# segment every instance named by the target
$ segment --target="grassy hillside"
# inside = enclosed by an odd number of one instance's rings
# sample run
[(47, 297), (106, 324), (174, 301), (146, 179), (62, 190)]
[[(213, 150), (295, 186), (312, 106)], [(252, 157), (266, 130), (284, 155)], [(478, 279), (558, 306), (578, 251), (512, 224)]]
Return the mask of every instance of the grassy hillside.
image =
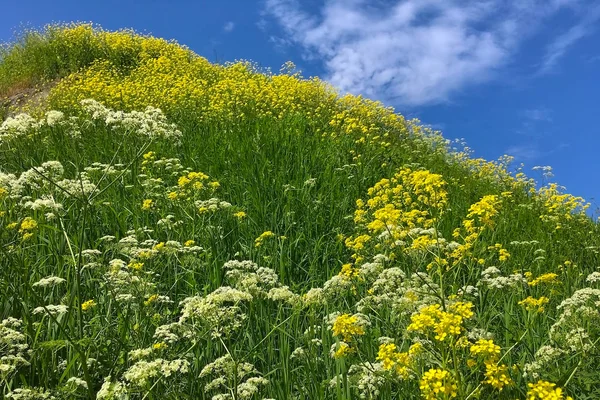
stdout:
[(288, 63), (277, 75), (246, 62), (215, 66), (177, 43), (125, 31), (110, 32), (88, 25), (56, 25), (25, 33), (0, 51), (0, 97), (6, 99), (37, 86), (45, 93), (23, 106), (1, 101), (0, 169), (0, 393), (8, 399), (357, 399), (423, 398), (428, 399), (592, 399), (600, 397), (600, 285), (598, 225), (587, 217), (585, 200), (561, 192), (556, 184), (541, 186), (510, 165), (508, 156), (494, 162), (471, 158), (468, 149), (456, 149), (439, 134), (375, 101), (339, 93), (320, 79), (303, 77)]

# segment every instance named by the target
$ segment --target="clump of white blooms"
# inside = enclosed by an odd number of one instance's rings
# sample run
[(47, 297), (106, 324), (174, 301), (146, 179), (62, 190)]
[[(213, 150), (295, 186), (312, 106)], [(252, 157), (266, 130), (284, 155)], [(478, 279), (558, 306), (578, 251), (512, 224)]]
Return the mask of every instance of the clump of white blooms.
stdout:
[(22, 321), (14, 318), (6, 318), (0, 324), (0, 377), (5, 380), (20, 367), (30, 365), (27, 360), (29, 347), (27, 343), (26, 337), (22, 332)]
[(0, 126), (0, 144), (4, 141), (16, 139), (29, 135), (32, 132), (40, 127), (40, 122), (28, 114), (24, 113), (20, 113), (12, 117), (8, 117)]
[(235, 362), (231, 356), (227, 354), (206, 365), (201, 371), (200, 378), (212, 378), (212, 380), (205, 385), (204, 392), (221, 392), (211, 397), (214, 399), (233, 399), (231, 393), (237, 393), (236, 399), (252, 399), (260, 390), (260, 388), (265, 386), (270, 382), (265, 378), (261, 377), (256, 369), (252, 364), (245, 362)]
[(586, 278), (586, 282), (591, 283), (593, 283), (600, 282), (600, 272), (596, 271), (587, 276)]
[(365, 296), (356, 303), (356, 307), (359, 312), (376, 312), (381, 309), (386, 307), (390, 307), (398, 318), (412, 314), (423, 306), (436, 303), (437, 301), (436, 292), (438, 289), (438, 285), (432, 281), (431, 277), (427, 274), (418, 272), (414, 273), (409, 277), (398, 267), (386, 268), (379, 274), (369, 290), (369, 294)]
[(241, 308), (241, 304), (252, 300), (252, 295), (246, 292), (226, 286), (221, 286), (205, 297), (200, 296), (188, 297), (181, 302), (182, 310), (182, 314), (179, 321), (180, 324), (188, 324), (199, 328), (208, 330), (213, 337), (227, 336), (239, 328), (247, 317)]
[(160, 109), (148, 106), (144, 111), (133, 111), (129, 112), (119, 111), (115, 111), (92, 99), (86, 99), (81, 101), (85, 114), (92, 119), (97, 121), (101, 120), (108, 126), (115, 128), (120, 128), (127, 133), (132, 133), (154, 139), (157, 138), (169, 139), (179, 141), (183, 134), (177, 129), (176, 125), (168, 122), (166, 117)]
[(174, 123), (169, 123), (166, 117), (161, 110), (150, 106), (143, 111), (136, 111), (126, 112), (113, 110), (92, 99), (81, 100), (83, 114), (79, 117), (66, 117), (63, 112), (55, 110), (47, 111), (44, 116), (38, 119), (26, 113), (22, 113), (6, 119), (0, 126), (0, 143), (38, 136), (43, 140), (50, 129), (62, 129), (68, 137), (75, 139), (82, 138), (82, 131), (88, 129), (91, 121), (98, 122), (106, 125), (112, 134), (119, 133), (123, 135), (134, 135), (154, 139), (160, 138), (176, 142), (180, 141), (182, 134)]
[(129, 398), (127, 387), (124, 383), (118, 381), (114, 382), (111, 380), (111, 376), (109, 376), (104, 379), (104, 383), (96, 395), (96, 400), (128, 400)]
[(358, 390), (359, 398), (362, 399), (374, 399), (379, 397), (381, 389), (386, 384), (385, 372), (383, 369), (382, 363), (362, 363), (353, 365), (350, 367), (348, 372), (350, 384)]
[(270, 268), (260, 267), (252, 261), (243, 261), (231, 260), (224, 264), (227, 279), (236, 289), (244, 291), (255, 297), (271, 297), (280, 295), (284, 298), (288, 298), (293, 297), (289, 290), (282, 289), (277, 275), (274, 270)]
[(538, 379), (550, 371), (559, 370), (568, 361), (576, 358), (572, 356), (578, 354), (582, 361), (590, 362), (600, 356), (597, 343), (600, 338), (600, 289), (588, 288), (576, 290), (571, 297), (563, 300), (557, 308), (560, 313), (556, 321), (551, 327), (549, 333), (550, 344), (540, 347), (536, 353), (533, 361), (524, 365), (524, 377)]
[(309, 306), (322, 305), (324, 304), (326, 300), (323, 288), (312, 288), (302, 296), (302, 301), (305, 306)]
[(43, 278), (33, 284), (32, 287), (47, 288), (51, 288), (59, 285), (65, 282), (66, 282), (66, 280), (62, 278), (54, 276), (48, 276), (50, 277)]
[(45, 389), (41, 388), (17, 388), (5, 395), (5, 399), (18, 400), (51, 400), (55, 399), (51, 392)]
[(83, 389), (87, 390), (88, 389), (88, 385), (86, 381), (80, 378), (76, 377), (72, 377), (67, 380), (66, 385), (66, 386), (72, 390)]
[(151, 361), (139, 361), (126, 370), (123, 376), (124, 379), (134, 385), (141, 387), (145, 387), (149, 384), (153, 384), (156, 379), (163, 377), (167, 378), (176, 373), (184, 374), (188, 372), (189, 366), (189, 361), (182, 359), (178, 359), (169, 361), (159, 358)]
[(51, 304), (49, 305), (37, 307), (33, 310), (33, 314), (48, 314), (53, 316), (57, 316), (68, 313), (68, 306), (64, 305), (53, 305)]
[(508, 276), (503, 276), (500, 270), (496, 266), (492, 266), (485, 269), (481, 274), (482, 278), (479, 282), (480, 285), (486, 286), (491, 289), (496, 289), (498, 290), (506, 288), (522, 288), (527, 287), (527, 279), (522, 274), (518, 273), (512, 274)]

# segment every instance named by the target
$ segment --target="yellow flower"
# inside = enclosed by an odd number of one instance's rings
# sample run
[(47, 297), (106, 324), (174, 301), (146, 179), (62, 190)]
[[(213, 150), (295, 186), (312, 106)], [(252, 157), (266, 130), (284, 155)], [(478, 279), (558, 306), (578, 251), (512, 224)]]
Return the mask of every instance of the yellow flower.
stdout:
[(561, 388), (556, 387), (556, 384), (547, 381), (539, 380), (536, 384), (530, 383), (528, 385), (529, 389), (527, 393), (527, 399), (530, 400), (542, 399), (547, 400), (573, 400), (571, 396), (566, 396)]
[(234, 212), (233, 216), (240, 220), (244, 219), (247, 215), (244, 211), (239, 211), (235, 213)]
[(454, 303), (449, 306), (449, 311), (458, 315), (466, 319), (470, 319), (474, 314), (472, 310), (473, 306), (474, 305), (470, 302), (463, 302), (459, 301)]
[(510, 378), (508, 374), (508, 367), (505, 365), (498, 365), (494, 362), (486, 362), (485, 383), (501, 391), (504, 387), (512, 384), (512, 380)]
[(132, 260), (128, 265), (128, 267), (137, 271), (141, 271), (143, 267), (145, 265), (141, 262), (134, 261)]
[(445, 399), (457, 397), (457, 390), (458, 388), (450, 372), (446, 370), (432, 368), (423, 374), (419, 386), (423, 397), (427, 400)]
[(408, 332), (414, 331), (426, 334), (430, 333), (431, 329), (435, 333), (434, 338), (439, 341), (443, 341), (450, 337), (459, 336), (463, 329), (462, 324), (464, 317), (458, 313), (462, 313), (470, 318), (473, 314), (470, 310), (472, 303), (457, 302), (456, 313), (451, 310), (448, 312), (442, 311), (440, 304), (435, 304), (422, 308), (418, 313), (411, 316), (411, 323), (407, 328)]
[(360, 336), (365, 334), (365, 329), (359, 322), (358, 316), (346, 314), (342, 314), (337, 316), (333, 324), (332, 329), (334, 336), (341, 336), (345, 342), (350, 342), (354, 336)]
[(153, 200), (151, 199), (145, 199), (143, 202), (141, 209), (146, 211), (151, 209), (153, 205)]
[(149, 296), (147, 300), (144, 303), (145, 306), (148, 306), (155, 302), (159, 297), (157, 294), (152, 294), (154, 295)]
[(29, 231), (31, 231), (37, 228), (38, 224), (37, 223), (34, 219), (30, 217), (25, 217), (27, 218), (24, 218), (20, 225), (19, 232), (21, 233), (25, 233)]
[(261, 247), (265, 239), (270, 238), (274, 236), (274, 233), (271, 231), (265, 231), (255, 239), (255, 247)]
[(549, 300), (548, 298), (543, 296), (538, 299), (534, 298), (530, 296), (525, 299), (519, 302), (518, 304), (523, 306), (529, 311), (535, 311), (541, 314), (544, 310), (544, 304), (548, 304)]
[(152, 348), (155, 350), (161, 350), (168, 347), (168, 345), (167, 344), (163, 342), (161, 342), (153, 344)]
[(333, 358), (338, 359), (344, 357), (353, 352), (353, 350), (347, 343), (343, 342), (339, 342), (336, 347), (336, 349), (334, 353), (333, 354)]
[(354, 267), (352, 264), (347, 263), (347, 264), (342, 265), (340, 272), (337, 274), (346, 280), (350, 280), (353, 278), (357, 277), (359, 273), (359, 269)]
[(500, 353), (500, 346), (494, 344), (493, 340), (479, 339), (475, 344), (471, 346), (470, 351), (472, 355), (481, 357), (488, 361), (498, 360)]
[(552, 284), (561, 282), (557, 279), (558, 275), (555, 273), (546, 273), (528, 282), (529, 286), (533, 287), (539, 285), (537, 284), (545, 283)]
[(194, 245), (195, 245), (195, 241), (193, 240), (187, 240), (184, 244), (185, 247), (190, 247)]
[(81, 308), (84, 312), (89, 310), (97, 305), (97, 304), (94, 300), (90, 299), (81, 304)]
[(178, 197), (178, 193), (174, 191), (170, 192), (167, 196), (169, 200), (176, 200)]
[(13, 222), (8, 224), (7, 223), (6, 228), (7, 230), (11, 230), (16, 228), (18, 227), (18, 223), (17, 222)]

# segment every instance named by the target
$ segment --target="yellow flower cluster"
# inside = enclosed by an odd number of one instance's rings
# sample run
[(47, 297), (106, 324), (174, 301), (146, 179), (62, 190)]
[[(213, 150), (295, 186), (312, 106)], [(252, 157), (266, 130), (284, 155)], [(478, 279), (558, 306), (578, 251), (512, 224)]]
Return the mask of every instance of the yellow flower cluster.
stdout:
[(145, 211), (147, 211), (151, 209), (153, 205), (153, 200), (151, 199), (145, 199), (142, 204), (141, 209)]
[(349, 263), (342, 265), (340, 272), (337, 274), (346, 280), (351, 280), (354, 278), (358, 277), (359, 273), (359, 269), (355, 267), (352, 264)]
[(265, 231), (255, 239), (255, 247), (261, 247), (266, 239), (270, 238), (274, 236), (274, 233), (271, 231)]
[[(357, 200), (354, 220), (360, 233), (345, 240), (346, 246), (355, 252), (354, 258), (359, 257), (359, 253), (365, 249), (365, 245), (375, 236), (383, 237), (384, 244), (390, 248), (396, 247), (396, 241), (405, 239), (412, 228), (429, 228), (433, 226), (435, 218), (442, 214), (447, 201), (446, 183), (441, 176), (426, 170), (415, 170), (408, 168), (402, 168), (390, 179), (385, 178), (381, 180), (368, 190), (368, 198), (366, 202), (361, 199)], [(436, 242), (430, 237), (424, 238), (415, 238), (414, 249), (424, 249)]]
[(529, 389), (527, 393), (527, 400), (573, 400), (571, 396), (568, 396), (564, 394), (562, 389), (558, 387), (553, 383), (541, 380), (536, 383), (529, 383), (528, 385)]
[(471, 318), (473, 314), (471, 311), (472, 303), (462, 303), (455, 308), (448, 311), (443, 311), (438, 303), (424, 307), (416, 314), (411, 317), (411, 323), (407, 328), (408, 332), (414, 331), (424, 334), (428, 334), (433, 333), (436, 340), (443, 341), (449, 338), (456, 337), (462, 333), (463, 329), (463, 320)]
[(564, 223), (574, 220), (577, 217), (585, 217), (585, 211), (589, 208), (590, 204), (585, 202), (584, 198), (574, 196), (560, 191), (557, 184), (550, 184), (550, 185), (540, 188), (538, 192), (539, 197), (544, 209), (544, 213), (539, 217), (545, 222), (555, 224), (555, 230), (561, 229)]
[(341, 336), (344, 342), (349, 342), (356, 336), (360, 336), (365, 334), (365, 330), (356, 315), (342, 314), (337, 316), (334, 322), (332, 327), (332, 331), (334, 336)]
[(407, 352), (399, 352), (396, 345), (392, 343), (385, 343), (380, 345), (378, 352), (377, 360), (382, 361), (383, 369), (386, 370), (393, 370), (397, 375), (403, 379), (408, 379), (414, 368), (417, 355), (422, 351), (422, 344), (418, 343), (412, 344)]
[(534, 311), (540, 313), (544, 312), (544, 305), (548, 303), (549, 302), (549, 298), (543, 296), (538, 299), (537, 299), (530, 296), (525, 299), (520, 301), (519, 302), (518, 304), (523, 306), (529, 311)]
[(37, 230), (38, 225), (37, 221), (31, 217), (27, 217), (22, 220), (22, 221), (19, 227), (19, 232), (22, 236), (22, 240), (24, 241), (29, 239), (34, 236), (33, 235), (33, 231)]
[(432, 368), (424, 373), (420, 381), (420, 389), (423, 397), (427, 400), (447, 399), (457, 397), (457, 392), (458, 388), (450, 372), (442, 369)]
[(352, 353), (354, 350), (351, 346), (344, 342), (340, 342), (336, 344), (336, 348), (334, 352), (333, 353), (333, 358), (337, 359), (345, 357)]
[(309, 122), (317, 133), (333, 137), (353, 135), (358, 146), (367, 145), (384, 151), (391, 145), (390, 131), (399, 136), (434, 136), (415, 122), (407, 121), (391, 108), (387, 108), (378, 102), (350, 95), (340, 97), (334, 88), (317, 78), (304, 79), (297, 73), (292, 73), (294, 66), (290, 63), (282, 74), (263, 73), (252, 63), (243, 61), (224, 65), (215, 65), (176, 43), (137, 34), (129, 30), (111, 32), (85, 25), (60, 25), (51, 27), (53, 42), (70, 48), (65, 54), (85, 52), (87, 57), (74, 54), (74, 59), (82, 58), (89, 59), (89, 63), (70, 69), (78, 71), (63, 79), (50, 93), (49, 104), (56, 109), (78, 109), (82, 99), (93, 98), (109, 107), (125, 110), (143, 110), (147, 106), (158, 107), (169, 116), (185, 114), (192, 115), (200, 121), (229, 121), (233, 123), (256, 118), (282, 119), (299, 115)]
[[(494, 219), (499, 213), (500, 207), (502, 203), (502, 199), (496, 195), (484, 195), (482, 199), (470, 206), (469, 211), (461, 227), (454, 230), (453, 235), (455, 239), (462, 237), (463, 243), (453, 250), (449, 257), (452, 259), (452, 265), (455, 265), (466, 258), (470, 256), (474, 245), (481, 234), (486, 228), (490, 228), (494, 226)], [(506, 252), (499, 255), (506, 260), (510, 255)]]
[(498, 345), (494, 344), (493, 340), (479, 339), (476, 343), (470, 347), (470, 351), (472, 355), (482, 358), (486, 361), (494, 361), (498, 359), (500, 354), (500, 348)]
[[(561, 282), (557, 279), (558, 277), (559, 276), (555, 273), (546, 273), (542, 275), (541, 275), (534, 279), (528, 280), (528, 285), (534, 287), (540, 284), (556, 284)], [(525, 274), (528, 278), (532, 275), (529, 274)]]
[(89, 310), (96, 306), (98, 304), (92, 299), (86, 301), (81, 304), (81, 308), (84, 312)]
[(494, 362), (485, 362), (486, 369), (485, 376), (484, 384), (485, 383), (500, 391), (506, 386), (512, 385), (512, 381), (508, 373), (508, 367), (505, 365), (499, 365)]

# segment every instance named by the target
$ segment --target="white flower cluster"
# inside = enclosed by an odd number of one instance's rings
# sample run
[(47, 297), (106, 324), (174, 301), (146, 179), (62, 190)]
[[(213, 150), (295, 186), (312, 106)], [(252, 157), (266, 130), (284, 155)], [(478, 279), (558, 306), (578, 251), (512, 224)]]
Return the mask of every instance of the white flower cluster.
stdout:
[(349, 379), (352, 385), (357, 388), (360, 399), (373, 399), (378, 398), (382, 387), (385, 385), (386, 381), (383, 368), (382, 363), (362, 363), (360, 364), (356, 364), (351, 366), (348, 371)]
[(41, 279), (33, 284), (32, 287), (47, 288), (51, 288), (55, 286), (57, 286), (65, 282), (66, 282), (66, 280), (62, 278), (54, 276), (50, 276)]
[(17, 388), (10, 392), (5, 396), (6, 399), (17, 400), (54, 400), (55, 398), (50, 392), (42, 388)]
[(21, 331), (22, 321), (14, 318), (7, 318), (0, 323), (0, 376), (3, 380), (7, 380), (13, 372), (14, 372), (20, 367), (30, 365), (26, 358), (28, 355), (28, 346), (25, 335)]
[(506, 276), (501, 276), (502, 272), (496, 266), (492, 266), (485, 269), (481, 274), (482, 278), (478, 283), (492, 289), (515, 288), (523, 288), (527, 287), (527, 279), (523, 275), (519, 273)]
[(228, 336), (241, 326), (246, 317), (240, 306), (241, 303), (250, 301), (254, 298), (249, 293), (227, 286), (222, 286), (217, 289), (205, 297), (197, 296), (185, 298), (181, 303), (182, 309), (182, 314), (179, 320), (179, 324), (188, 324), (208, 330), (213, 337)]
[(393, 314), (398, 318), (410, 315), (422, 307), (437, 302), (436, 292), (439, 286), (433, 282), (428, 274), (420, 272), (415, 272), (409, 278), (399, 267), (391, 267), (383, 270), (377, 277), (373, 283), (368, 295), (359, 300), (356, 304), (357, 310), (365, 313), (379, 310), (382, 308), (389, 307), (394, 311)]
[(32, 314), (41, 314), (45, 315), (49, 314), (53, 316), (59, 316), (68, 312), (68, 306), (64, 305), (53, 305), (51, 304), (49, 305), (37, 307), (33, 310)]
[(229, 354), (227, 354), (206, 365), (201, 371), (200, 378), (214, 377), (204, 388), (206, 392), (213, 392), (217, 391), (222, 393), (214, 395), (212, 399), (233, 399), (230, 393), (237, 393), (236, 399), (245, 400), (251, 399), (259, 392), (261, 387), (265, 386), (270, 382), (265, 378), (258, 376), (258, 372), (252, 364), (245, 362), (235, 362)]
[(111, 377), (109, 376), (105, 378), (102, 388), (97, 392), (96, 397), (97, 400), (128, 400), (129, 398), (127, 387), (124, 383), (117, 381), (115, 382), (111, 381)]
[(175, 373), (179, 373), (184, 374), (188, 372), (189, 366), (189, 361), (182, 359), (177, 359), (169, 361), (160, 358), (150, 361), (138, 361), (123, 373), (123, 378), (132, 384), (141, 387), (145, 387), (158, 378), (163, 377), (169, 377)]
[(85, 99), (81, 101), (84, 112), (92, 119), (97, 121), (101, 120), (108, 126), (114, 128), (120, 128), (127, 133), (131, 133), (153, 139), (158, 138), (170, 139), (176, 141), (180, 140), (182, 133), (177, 129), (176, 125), (168, 122), (166, 117), (161, 110), (149, 106), (143, 111), (133, 111), (129, 112), (119, 111), (115, 111), (92, 99)]

